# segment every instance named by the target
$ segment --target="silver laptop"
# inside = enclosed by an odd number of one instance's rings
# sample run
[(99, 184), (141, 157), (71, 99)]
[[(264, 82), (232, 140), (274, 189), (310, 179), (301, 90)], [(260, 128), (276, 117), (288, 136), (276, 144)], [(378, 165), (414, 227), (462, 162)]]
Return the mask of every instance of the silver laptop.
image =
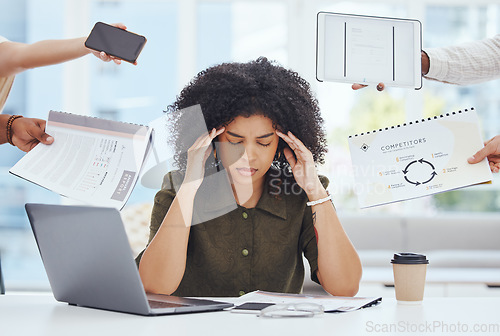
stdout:
[(158, 315), (212, 311), (232, 307), (234, 304), (201, 299), (193, 299), (164, 295), (146, 294), (139, 275), (119, 212), (113, 208), (35, 204), (26, 204), (26, 210), (54, 296), (56, 300), (74, 305), (142, 315)]

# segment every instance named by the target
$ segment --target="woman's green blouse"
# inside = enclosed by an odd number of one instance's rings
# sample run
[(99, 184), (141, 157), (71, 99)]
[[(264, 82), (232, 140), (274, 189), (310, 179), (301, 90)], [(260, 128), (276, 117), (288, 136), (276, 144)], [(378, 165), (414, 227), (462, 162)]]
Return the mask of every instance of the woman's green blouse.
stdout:
[[(231, 209), (213, 218), (191, 227), (188, 245), (186, 267), (182, 281), (173, 295), (184, 296), (237, 296), (256, 290), (290, 293), (300, 293), (304, 278), (303, 253), (309, 261), (312, 281), (318, 282), (316, 274), (318, 253), (315, 232), (313, 224), (311, 208), (305, 204), (308, 200), (304, 191), (297, 185), (282, 186), (279, 193), (271, 191), (273, 182), (268, 171), (267, 179), (263, 193), (255, 208), (246, 208), (235, 204)], [(153, 239), (163, 220), (175, 196), (175, 188), (170, 187), (183, 180), (181, 172), (173, 171), (166, 175), (162, 189), (156, 194), (152, 213), (149, 242)], [(215, 192), (212, 197), (207, 197), (202, 201), (195, 201), (195, 207), (200, 203), (202, 208), (217, 211), (222, 207)], [(326, 189), (328, 183), (328, 178), (320, 176), (321, 182)], [(135, 259), (139, 265), (142, 253)]]

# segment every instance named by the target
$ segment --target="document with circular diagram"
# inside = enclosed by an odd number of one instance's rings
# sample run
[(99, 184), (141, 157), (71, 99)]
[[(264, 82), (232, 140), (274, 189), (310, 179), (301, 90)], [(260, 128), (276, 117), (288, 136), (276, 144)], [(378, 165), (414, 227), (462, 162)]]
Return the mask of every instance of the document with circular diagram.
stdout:
[(477, 114), (473, 108), (415, 121), (351, 136), (348, 138), (355, 181), (355, 191), (361, 208), (369, 207), (421, 197), (491, 181), (492, 177), (487, 158), (476, 164), (468, 164), (467, 159), (483, 147)]

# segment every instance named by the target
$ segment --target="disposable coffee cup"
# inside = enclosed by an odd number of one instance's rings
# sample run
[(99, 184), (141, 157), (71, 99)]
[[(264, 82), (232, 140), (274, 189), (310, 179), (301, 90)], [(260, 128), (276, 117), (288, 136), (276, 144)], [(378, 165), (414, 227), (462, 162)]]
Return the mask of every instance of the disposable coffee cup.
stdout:
[(414, 253), (396, 253), (391, 261), (393, 265), (395, 294), (398, 303), (405, 304), (420, 304), (423, 300), (427, 265), (429, 262), (425, 255)]

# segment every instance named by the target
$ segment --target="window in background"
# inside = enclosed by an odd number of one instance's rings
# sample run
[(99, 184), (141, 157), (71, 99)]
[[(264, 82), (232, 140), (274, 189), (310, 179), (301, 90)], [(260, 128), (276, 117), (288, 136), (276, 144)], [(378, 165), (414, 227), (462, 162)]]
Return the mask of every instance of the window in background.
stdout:
[[(500, 4), (481, 4), (474, 6), (429, 6), (426, 10), (424, 36), (424, 47), (440, 47), (492, 37), (500, 32)], [(500, 81), (496, 80), (480, 84), (465, 86), (448, 85), (427, 80), (424, 85), (427, 109), (425, 111), (427, 115), (474, 107), (478, 114), (485, 141), (500, 133), (500, 99), (497, 95), (491, 93), (500, 91)], [(479, 212), (500, 211), (500, 203), (499, 180), (495, 173), (493, 184), (478, 186), (440, 194), (433, 197), (433, 205), (437, 211), (468, 211)]]
[[(326, 124), (329, 147), (325, 165), (319, 169), (331, 179), (330, 189), (339, 212), (367, 216), (386, 213), (401, 216), (431, 214), (442, 211), (492, 211), (500, 208), (498, 179), (492, 184), (365, 210), (358, 209), (346, 135), (416, 119), (424, 115), (438, 114), (455, 109), (475, 106), (481, 118), (486, 139), (500, 133), (500, 98), (490, 93), (498, 92), (500, 81), (465, 87), (454, 86), (425, 80), (423, 90), (415, 91), (392, 88), (380, 93), (371, 88), (355, 92), (347, 84), (319, 83), (315, 80), (315, 54), (316, 12), (321, 11), (412, 18), (421, 20), (423, 25), (423, 48), (441, 46), (493, 36), (500, 30), (500, 4), (469, 4), (465, 7), (450, 1), (441, 6), (427, 5), (425, 1), (397, 3), (391, 0), (374, 3), (365, 1), (279, 0), (272, 1), (134, 0), (109, 1), (87, 0), (54, 0), (42, 2), (36, 0), (0, 1), (0, 35), (21, 42), (32, 42), (44, 39), (82, 36), (88, 33), (96, 21), (125, 23), (130, 30), (146, 36), (148, 40), (136, 67), (127, 63), (118, 66), (101, 62), (91, 55), (67, 64), (35, 69), (17, 76), (4, 113), (22, 114), (45, 119), (49, 109), (88, 114), (99, 117), (144, 124), (162, 115), (164, 107), (173, 102), (177, 94), (197, 72), (218, 63), (232, 61), (245, 62), (264, 56), (296, 71), (308, 81), (318, 98)], [(61, 203), (60, 196), (8, 174), (8, 170), (23, 154), (16, 149), (5, 145), (0, 147), (0, 188), (7, 197), (0, 205), (0, 249), (7, 290), (49, 288), (24, 210), (24, 202)], [(133, 213), (132, 222), (140, 219), (147, 225), (148, 209), (156, 192), (138, 184), (123, 212)]]
[[(40, 257), (27, 221), (24, 204), (30, 202), (59, 203), (59, 196), (35, 185), (27, 182), (8, 173), (9, 168), (23, 156), (23, 152), (9, 145), (1, 145), (0, 150), (0, 189), (3, 196), (0, 205), (0, 253), (2, 260), (2, 269), (5, 278), (7, 291), (18, 288), (35, 290), (48, 288), (46, 276), (40, 261)], [(43, 39), (52, 39), (63, 38), (63, 8), (61, 0), (55, 0), (44, 3), (26, 0), (14, 1), (0, 0), (0, 34), (13, 41), (30, 43)], [(12, 114), (18, 114), (45, 119), (50, 108), (60, 109), (62, 104), (62, 94), (63, 88), (62, 79), (63, 65), (56, 65), (32, 70), (17, 75), (3, 113)], [(52, 20), (45, 20), (50, 16)]]
[[(92, 115), (98, 117), (144, 124), (161, 116), (165, 107), (173, 102), (180, 89), (199, 71), (211, 65), (235, 60), (245, 62), (262, 55), (286, 65), (287, 57), (286, 21), (287, 3), (282, 1), (266, 3), (262, 2), (158, 1), (91, 1), (81, 0), (69, 2), (58, 0), (42, 3), (31, 1), (8, 2), (0, 0), (5, 13), (10, 13), (9, 20), (0, 21), (0, 32), (10, 39), (22, 42), (33, 42), (44, 39), (82, 36), (88, 33), (95, 22), (124, 22), (131, 31), (147, 36), (148, 41), (135, 66), (125, 63), (119, 66), (112, 63), (104, 63), (91, 56), (68, 63), (29, 71), (17, 76), (5, 113), (28, 115), (45, 119), (49, 109)], [(0, 247), (7, 290), (49, 289), (48, 284), (23, 207), (26, 202), (60, 203), (62, 198), (55, 194), (8, 174), (8, 170), (23, 154), (12, 146), (0, 146), (0, 161), (2, 190), (12, 196), (0, 205)], [(148, 189), (138, 183), (123, 213), (132, 214), (132, 220), (144, 215), (145, 204), (152, 203), (156, 190)], [(46, 16), (56, 17), (47, 25)]]

